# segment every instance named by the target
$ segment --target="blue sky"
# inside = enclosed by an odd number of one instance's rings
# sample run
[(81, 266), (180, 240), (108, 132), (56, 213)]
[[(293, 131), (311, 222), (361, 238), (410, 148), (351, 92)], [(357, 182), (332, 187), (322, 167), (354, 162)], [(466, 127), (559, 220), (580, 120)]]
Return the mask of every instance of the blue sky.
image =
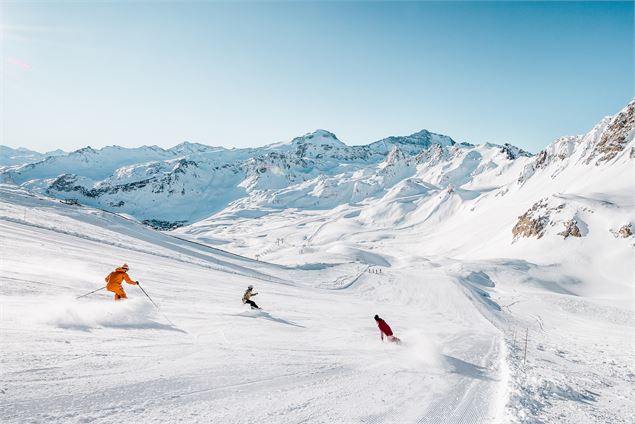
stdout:
[(27, 1), (2, 2), (1, 144), (26, 147), (41, 151), (59, 148), (70, 150), (86, 146), (157, 144), (166, 148), (186, 140), (214, 145), (245, 147), (285, 140), (319, 128), (331, 130), (346, 144), (364, 144), (391, 135), (403, 135), (425, 129), (449, 135), (459, 141), (511, 143), (536, 152), (559, 136), (587, 132), (601, 117), (618, 112), (634, 95), (634, 53), (633, 2), (402, 2), (280, 2), (276, 3)]

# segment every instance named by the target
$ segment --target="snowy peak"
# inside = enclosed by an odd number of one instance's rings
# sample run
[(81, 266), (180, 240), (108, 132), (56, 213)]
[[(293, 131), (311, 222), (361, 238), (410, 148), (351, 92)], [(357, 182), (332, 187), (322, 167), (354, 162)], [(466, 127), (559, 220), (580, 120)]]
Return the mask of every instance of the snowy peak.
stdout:
[(299, 145), (309, 143), (317, 145), (327, 144), (339, 147), (346, 147), (346, 145), (339, 140), (336, 135), (326, 130), (319, 129), (311, 133), (308, 133), (300, 137), (297, 137), (292, 140), (291, 144), (295, 145)]
[(596, 165), (612, 160), (623, 151), (628, 144), (632, 144), (632, 142), (635, 137), (635, 98), (627, 106), (611, 119), (606, 128), (602, 131), (594, 145), (594, 147), (586, 162), (589, 163), (595, 160)]
[[(524, 169), (518, 179), (518, 183), (524, 183), (538, 173), (549, 173), (553, 179), (562, 174), (583, 167), (593, 166), (593, 168), (604, 166), (617, 161), (628, 161), (635, 158), (635, 147), (633, 146), (635, 137), (635, 99), (616, 115), (604, 118), (587, 133), (582, 135), (562, 137), (537, 154), (532, 161)], [(592, 167), (585, 172), (593, 172)]]
[(9, 166), (22, 165), (37, 162), (45, 159), (50, 156), (57, 156), (64, 155), (67, 153), (59, 149), (49, 152), (41, 153), (25, 148), (13, 148), (0, 145), (0, 166)]
[(97, 151), (90, 146), (86, 146), (86, 147), (81, 148), (74, 151), (69, 154), (74, 155), (72, 154), (78, 155), (93, 154)]
[(389, 141), (400, 144), (413, 144), (428, 147), (433, 144), (436, 144), (447, 147), (456, 144), (454, 140), (447, 136), (431, 132), (425, 129), (407, 136), (390, 137), (380, 141)]
[(330, 154), (341, 154), (340, 151), (344, 151), (349, 148), (335, 136), (335, 134), (325, 130), (316, 130), (316, 131), (294, 138), (291, 142), (292, 149), (295, 149), (295, 155), (299, 157), (321, 158)]
[(427, 149), (434, 145), (438, 145), (444, 147), (454, 146), (457, 143), (451, 138), (444, 135), (433, 133), (427, 130), (422, 130), (407, 136), (391, 136), (378, 141), (369, 145), (371, 149), (382, 151), (388, 153), (392, 146), (398, 146), (401, 150), (410, 154), (418, 154), (422, 149)]
[(450, 146), (456, 144), (454, 140), (447, 136), (435, 133), (429, 131), (425, 129), (405, 137), (401, 137), (402, 140), (409, 143), (426, 145), (433, 144), (437, 144), (443, 146)]
[(512, 145), (508, 143), (506, 143), (500, 148), (500, 152), (504, 154), (510, 160), (514, 160), (520, 157), (531, 157), (532, 154), (522, 149)]
[(221, 147), (214, 147), (205, 145), (198, 143), (194, 143), (185, 141), (167, 150), (167, 151), (179, 156), (184, 156), (217, 151), (225, 149)]
[(405, 160), (407, 157), (395, 144), (391, 149), (386, 158), (385, 163), (388, 164), (394, 164), (401, 161)]

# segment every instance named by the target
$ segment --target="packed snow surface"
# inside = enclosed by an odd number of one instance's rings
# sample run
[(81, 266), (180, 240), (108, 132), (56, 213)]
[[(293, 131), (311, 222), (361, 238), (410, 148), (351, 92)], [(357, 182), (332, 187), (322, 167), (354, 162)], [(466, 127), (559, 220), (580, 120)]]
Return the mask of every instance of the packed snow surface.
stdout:
[[(194, 422), (436, 422), (441, 417), (489, 423), (502, 413), (506, 384), (503, 335), (464, 294), (463, 286), (431, 263), (405, 261), (380, 274), (368, 272), (367, 266), (355, 262), (298, 268), (270, 265), (164, 235), (110, 213), (63, 204), (3, 186), (0, 206), (3, 253), (2, 298), (3, 380), (0, 406), (4, 422), (172, 422), (179, 420)], [(130, 300), (115, 303), (104, 290), (80, 299), (73, 298), (102, 286), (104, 276), (124, 261), (131, 265), (130, 273), (162, 308), (158, 312), (137, 287), (124, 285)], [(381, 342), (373, 318), (376, 313), (384, 317), (403, 341), (401, 347)], [(244, 290), (251, 283), (260, 294), (253, 299), (264, 309), (252, 311), (240, 302)]]

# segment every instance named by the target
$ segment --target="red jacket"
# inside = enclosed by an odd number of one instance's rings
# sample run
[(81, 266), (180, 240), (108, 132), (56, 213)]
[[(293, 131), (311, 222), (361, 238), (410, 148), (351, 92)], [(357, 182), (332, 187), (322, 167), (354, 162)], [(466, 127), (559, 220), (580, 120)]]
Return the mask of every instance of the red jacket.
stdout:
[(381, 332), (387, 336), (391, 336), (394, 334), (393, 333), (391, 329), (387, 323), (382, 319), (377, 320), (377, 324)]

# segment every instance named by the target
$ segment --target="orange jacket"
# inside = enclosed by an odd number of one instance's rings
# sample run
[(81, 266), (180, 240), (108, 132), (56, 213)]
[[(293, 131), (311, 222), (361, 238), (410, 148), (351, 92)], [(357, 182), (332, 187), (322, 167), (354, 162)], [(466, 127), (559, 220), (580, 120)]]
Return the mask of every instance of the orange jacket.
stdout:
[(128, 283), (136, 286), (137, 282), (131, 280), (126, 271), (122, 268), (118, 268), (109, 274), (105, 279), (107, 283), (106, 288), (109, 289), (117, 286), (121, 287), (122, 281), (126, 281)]

